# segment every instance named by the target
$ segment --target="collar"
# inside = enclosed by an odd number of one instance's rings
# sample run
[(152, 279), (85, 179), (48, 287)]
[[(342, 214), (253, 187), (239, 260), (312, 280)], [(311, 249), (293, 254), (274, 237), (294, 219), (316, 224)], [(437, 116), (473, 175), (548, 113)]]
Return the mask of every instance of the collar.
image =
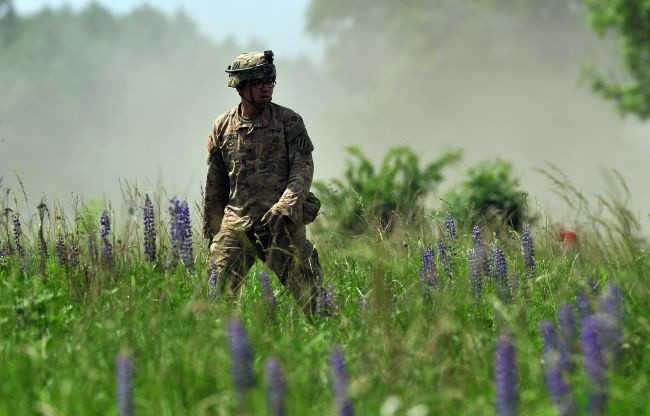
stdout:
[(267, 127), (270, 123), (271, 118), (272, 114), (272, 109), (273, 103), (269, 103), (263, 110), (252, 119), (245, 119), (239, 115), (239, 105), (235, 107), (234, 112), (234, 117), (237, 129), (242, 128), (263, 128)]

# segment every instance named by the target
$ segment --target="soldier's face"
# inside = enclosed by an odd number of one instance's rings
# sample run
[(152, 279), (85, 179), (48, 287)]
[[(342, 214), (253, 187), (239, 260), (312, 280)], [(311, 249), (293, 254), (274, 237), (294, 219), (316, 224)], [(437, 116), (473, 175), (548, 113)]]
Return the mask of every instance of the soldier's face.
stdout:
[(247, 98), (251, 101), (257, 104), (266, 104), (271, 102), (275, 84), (275, 78), (257, 79), (249, 81), (248, 88), (244, 88), (244, 93), (249, 95)]

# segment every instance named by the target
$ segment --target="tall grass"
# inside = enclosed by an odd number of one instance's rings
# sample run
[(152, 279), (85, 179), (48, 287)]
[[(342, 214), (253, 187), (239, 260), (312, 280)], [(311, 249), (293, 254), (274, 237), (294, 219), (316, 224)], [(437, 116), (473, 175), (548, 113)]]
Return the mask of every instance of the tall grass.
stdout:
[[(511, 284), (509, 297), (503, 297), (498, 281), (487, 276), (479, 296), (473, 292), (466, 252), (474, 247), (470, 229), (460, 229), (455, 240), (447, 241), (441, 228), (447, 213), (426, 217), (414, 228), (395, 228), (389, 236), (379, 227), (366, 234), (351, 236), (325, 231), (313, 235), (324, 270), (324, 285), (333, 284), (336, 307), (333, 314), (310, 322), (272, 275), (271, 286), (278, 305), (271, 317), (257, 275), (266, 270), (257, 263), (235, 303), (209, 297), (205, 242), (194, 241), (194, 269), (166, 261), (171, 257), (166, 198), (153, 196), (158, 228), (157, 261), (151, 263), (144, 254), (141, 218), (145, 195), (136, 191), (128, 201), (130, 215), (119, 220), (108, 237), (115, 250), (113, 266), (107, 267), (87, 241), (99, 229), (100, 212), (111, 207), (81, 203), (70, 219), (58, 207), (43, 234), (49, 250), (45, 256), (38, 252), (38, 221), (22, 216), (26, 257), (5, 251), (0, 261), (0, 414), (90, 415), (118, 413), (117, 360), (126, 350), (133, 367), (133, 399), (135, 414), (170, 415), (212, 415), (267, 414), (265, 362), (276, 359), (283, 371), (286, 412), (291, 415), (334, 414), (337, 408), (331, 363), (334, 350), (345, 356), (348, 396), (357, 414), (433, 415), (437, 414), (488, 415), (496, 413), (495, 348), (501, 333), (510, 332), (516, 352), (518, 409), (521, 415), (558, 415), (545, 383), (545, 360), (540, 324), (544, 319), (556, 324), (559, 307), (567, 303), (576, 308), (576, 294), (585, 293), (595, 309), (598, 295), (609, 282), (621, 289), (625, 314), (620, 356), (608, 368), (606, 415), (649, 414), (650, 296), (648, 246), (637, 231), (638, 225), (623, 203), (611, 197), (600, 200), (603, 211), (591, 211), (586, 198), (577, 195), (585, 219), (577, 231), (582, 244), (566, 252), (550, 229), (532, 225), (537, 269), (527, 279), (520, 234), (500, 228), (482, 230), (486, 248), (495, 243), (504, 251)], [(234, 316), (245, 326), (253, 350), (253, 387), (243, 396), (237, 393), (231, 371), (228, 326)], [(450, 248), (449, 275), (437, 258), (438, 284), (432, 289), (421, 285), (422, 252), (442, 239)], [(573, 357), (578, 364), (568, 378), (578, 407), (586, 412), (591, 383), (579, 351)], [(78, 265), (59, 264), (55, 240), (61, 234), (69, 245), (75, 240), (82, 251)], [(2, 237), (13, 245), (11, 223), (3, 216)], [(555, 177), (568, 193), (573, 192), (564, 179)], [(10, 208), (12, 198), (5, 198), (5, 208)]]

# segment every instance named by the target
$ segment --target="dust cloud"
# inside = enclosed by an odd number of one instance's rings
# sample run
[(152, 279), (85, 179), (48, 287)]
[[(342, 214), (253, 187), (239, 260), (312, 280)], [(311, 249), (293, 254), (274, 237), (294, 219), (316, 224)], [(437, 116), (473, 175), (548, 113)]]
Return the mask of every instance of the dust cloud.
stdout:
[[(647, 227), (650, 210), (650, 194), (645, 192), (650, 174), (650, 125), (617, 115), (612, 103), (606, 102), (578, 81), (582, 64), (595, 61), (613, 70), (618, 67), (611, 41), (596, 39), (579, 12), (572, 18), (556, 22), (546, 19), (536, 27), (524, 26), (520, 20), (488, 15), (470, 25), (461, 22), (445, 21), (445, 27), (455, 29), (436, 34), (434, 58), (413, 70), (389, 56), (378, 56), (371, 48), (354, 51), (354, 66), (365, 66), (373, 81), (346, 82), (327, 66), (339, 51), (332, 49), (327, 57), (287, 57), (276, 54), (278, 83), (273, 100), (302, 114), (315, 146), (316, 179), (324, 180), (341, 175), (345, 164), (345, 146), (357, 145), (378, 162), (390, 146), (407, 145), (416, 150), (425, 161), (436, 157), (447, 148), (462, 148), (466, 154), (461, 169), (449, 172), (445, 189), (462, 179), (465, 167), (496, 155), (512, 161), (532, 202), (536, 201), (568, 222), (572, 216), (553, 194), (550, 182), (534, 169), (552, 163), (564, 171), (575, 186), (589, 195), (606, 192), (608, 184), (601, 172), (618, 169), (631, 189), (633, 210)], [(231, 39), (218, 44), (197, 34), (188, 41), (169, 38), (157, 53), (170, 53), (166, 58), (145, 53), (134, 63), (133, 54), (119, 51), (126, 45), (102, 46), (116, 51), (102, 67), (78, 68), (70, 61), (66, 70), (78, 72), (76, 87), (43, 82), (36, 70), (21, 76), (0, 69), (0, 86), (21, 99), (0, 103), (0, 177), (4, 177), (2, 185), (20, 193), (14, 173), (22, 178), (29, 200), (70, 201), (74, 195), (111, 201), (116, 209), (126, 182), (144, 191), (160, 191), (198, 202), (205, 173), (205, 141), (214, 117), (238, 103), (236, 92), (226, 86), (225, 68), (239, 52), (282, 48), (260, 42), (243, 45)], [(97, 71), (111, 76), (95, 77)], [(193, 24), (183, 16), (183, 25)]]

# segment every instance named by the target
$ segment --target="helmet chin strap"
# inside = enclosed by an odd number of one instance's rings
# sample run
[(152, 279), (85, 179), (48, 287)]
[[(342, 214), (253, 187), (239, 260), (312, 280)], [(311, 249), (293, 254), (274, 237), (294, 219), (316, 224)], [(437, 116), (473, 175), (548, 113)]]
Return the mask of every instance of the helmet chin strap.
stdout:
[[(266, 107), (267, 103), (266, 102), (258, 103), (257, 103), (252, 100), (250, 100), (240, 93), (240, 97), (245, 101), (250, 104), (258, 110), (262, 110)], [(249, 83), (247, 86), (249, 90), (249, 94), (252, 98), (252, 87)]]

